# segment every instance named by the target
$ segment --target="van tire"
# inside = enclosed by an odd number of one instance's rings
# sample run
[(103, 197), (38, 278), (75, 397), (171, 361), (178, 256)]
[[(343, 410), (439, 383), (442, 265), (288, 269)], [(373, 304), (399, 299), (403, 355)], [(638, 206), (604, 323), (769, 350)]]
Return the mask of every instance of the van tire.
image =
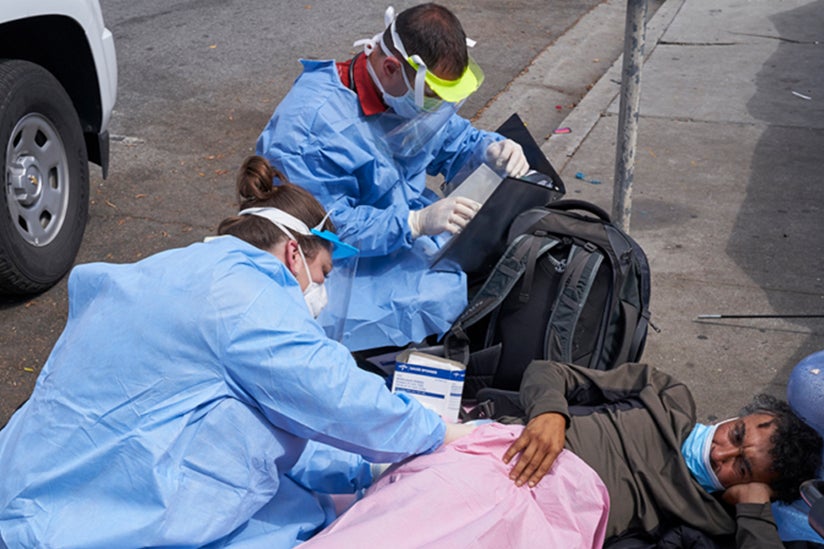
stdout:
[(44, 291), (59, 281), (72, 266), (81, 243), (88, 215), (89, 183), (87, 151), (79, 118), (71, 100), (59, 81), (49, 72), (40, 66), (26, 61), (0, 59), (0, 164), (3, 168), (0, 193), (0, 294), (29, 294)]

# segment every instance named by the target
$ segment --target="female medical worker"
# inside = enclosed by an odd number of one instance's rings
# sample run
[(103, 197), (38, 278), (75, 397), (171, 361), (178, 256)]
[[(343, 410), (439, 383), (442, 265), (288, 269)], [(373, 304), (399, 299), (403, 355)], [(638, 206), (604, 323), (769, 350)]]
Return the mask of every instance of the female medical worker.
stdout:
[[(338, 490), (343, 470), (351, 492), (371, 482), (368, 464), (355, 460), (339, 465), (302, 458), (300, 472), (292, 469), (308, 442), (357, 454), (373, 462), (392, 462), (437, 448), (444, 442), (446, 427), (439, 417), (413, 400), (389, 393), (380, 377), (358, 369), (346, 348), (326, 337), (312, 315), (322, 303), (324, 279), (336, 254), (343, 253), (321, 206), (309, 193), (287, 182), (271, 188), (272, 174), (266, 174), (270, 195), (259, 202), (266, 206), (223, 221), (217, 232), (226, 236), (157, 254), (132, 265), (93, 263), (75, 267), (69, 278), (69, 320), (37, 380), (32, 396), (0, 433), (0, 535), (9, 547), (221, 547), (244, 543), (257, 547), (290, 547), (309, 537), (334, 519), (329, 500), (313, 491)], [(241, 171), (240, 182), (268, 169), (265, 159), (250, 157)], [(329, 470), (330, 483), (325, 483), (320, 467)]]

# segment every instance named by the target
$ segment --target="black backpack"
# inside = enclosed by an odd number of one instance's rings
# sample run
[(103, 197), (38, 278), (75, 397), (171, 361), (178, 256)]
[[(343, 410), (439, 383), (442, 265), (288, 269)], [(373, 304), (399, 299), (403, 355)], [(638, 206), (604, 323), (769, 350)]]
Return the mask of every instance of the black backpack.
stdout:
[(649, 320), (650, 273), (646, 255), (635, 241), (611, 222), (608, 214), (593, 204), (578, 200), (559, 200), (544, 207), (527, 210), (514, 219), (509, 230), (506, 250), (490, 273), (470, 291), (469, 304), (444, 337), (444, 355), (467, 364), (464, 398), (473, 399), (479, 389), (486, 387), (517, 391), (524, 371), (532, 359), (548, 359), (604, 370), (625, 362), (639, 360), (643, 352)]

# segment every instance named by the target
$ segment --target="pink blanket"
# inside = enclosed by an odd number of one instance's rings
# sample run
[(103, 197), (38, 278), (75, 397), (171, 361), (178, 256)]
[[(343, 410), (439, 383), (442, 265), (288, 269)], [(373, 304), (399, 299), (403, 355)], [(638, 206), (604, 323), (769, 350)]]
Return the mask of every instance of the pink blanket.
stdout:
[(511, 466), (503, 464), (502, 455), (523, 428), (492, 423), (477, 428), (473, 433), (429, 455), (418, 457), (389, 469), (368, 491), (366, 495), (326, 529), (300, 547), (308, 548), (390, 547), (394, 548), (447, 547), (529, 548), (540, 547), (577, 548), (602, 548), (610, 501), (606, 488), (596, 473), (578, 457), (566, 450), (560, 455), (549, 474), (534, 488), (516, 486), (507, 476)]

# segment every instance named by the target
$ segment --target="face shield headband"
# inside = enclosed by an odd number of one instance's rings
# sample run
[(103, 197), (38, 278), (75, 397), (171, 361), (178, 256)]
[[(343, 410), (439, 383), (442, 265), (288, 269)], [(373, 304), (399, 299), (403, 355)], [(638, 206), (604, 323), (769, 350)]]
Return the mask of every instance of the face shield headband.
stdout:
[(246, 208), (237, 215), (255, 215), (266, 219), (274, 224), (293, 240), (297, 240), (290, 230), (305, 236), (315, 236), (332, 243), (332, 260), (347, 258), (358, 254), (358, 249), (346, 243), (342, 242), (336, 234), (322, 228), (329, 214), (324, 217), (318, 225), (310, 229), (303, 221), (280, 209), (268, 207)]
[[(483, 72), (470, 55), (469, 62), (462, 75), (457, 80), (445, 80), (432, 73), (418, 54), (409, 55), (396, 29), (396, 19), (393, 7), (388, 7), (385, 14), (385, 24), (389, 29), (395, 49), (401, 54), (403, 58), (416, 72), (414, 86), (410, 84), (405, 71), (401, 72), (408, 88), (414, 91), (415, 104), (428, 112), (438, 108), (440, 102), (433, 102), (431, 98), (426, 98), (424, 93), (427, 85), (441, 100), (454, 104), (461, 103), (479, 88), (484, 78)], [(390, 57), (394, 56), (383, 40), (383, 34), (379, 34), (376, 38), (385, 54)], [(473, 47), (475, 42), (467, 37), (467, 47)]]

